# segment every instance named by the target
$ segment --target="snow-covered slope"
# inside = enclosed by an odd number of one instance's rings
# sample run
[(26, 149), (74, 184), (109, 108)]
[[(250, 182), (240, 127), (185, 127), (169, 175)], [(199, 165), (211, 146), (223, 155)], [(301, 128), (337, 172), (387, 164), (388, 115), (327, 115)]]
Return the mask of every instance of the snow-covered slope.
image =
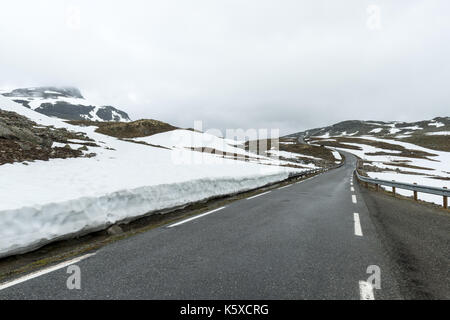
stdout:
[(408, 123), (407, 122), (391, 121), (387, 122), (379, 121), (370, 121), (352, 120), (340, 122), (333, 125), (319, 128), (311, 129), (289, 135), (288, 137), (317, 137), (326, 138), (332, 136), (360, 136), (369, 135), (381, 137), (387, 136), (392, 137), (400, 136), (400, 138), (407, 138), (416, 135), (420, 135), (442, 131), (450, 130), (450, 117), (438, 117), (431, 120), (427, 120)]
[[(450, 152), (440, 151), (427, 148), (414, 144), (398, 140), (377, 137), (367, 135), (356, 137), (329, 136), (325, 139), (317, 137), (312, 137), (308, 139), (309, 143), (327, 145), (336, 149), (352, 153), (363, 160), (361, 171), (366, 173), (370, 177), (385, 180), (391, 180), (408, 183), (416, 183), (420, 185), (439, 187), (446, 187), (450, 189)], [(431, 202), (438, 204), (442, 204), (442, 197), (423, 193), (419, 193), (418, 196), (420, 200)], [(402, 195), (411, 196), (413, 192), (406, 190), (398, 189), (397, 192)]]
[[(121, 140), (94, 132), (95, 127), (83, 127), (73, 126), (58, 119), (48, 117), (12, 101), (8, 98), (0, 96), (0, 108), (9, 111), (14, 111), (31, 119), (40, 125), (62, 127), (73, 131), (84, 132), (101, 147), (88, 147), (88, 152), (97, 153), (95, 157), (87, 158), (53, 159), (47, 161), (7, 164), (0, 166), (0, 257), (29, 250), (55, 240), (73, 235), (100, 229), (117, 222), (135, 218), (152, 211), (182, 205), (201, 200), (248, 190), (287, 178), (290, 173), (302, 170), (273, 165), (269, 166), (253, 162), (237, 161), (180, 148), (167, 149)], [(164, 144), (160, 137), (148, 140), (160, 144)], [(165, 140), (170, 138), (170, 133), (166, 133)], [(200, 154), (202, 159), (194, 158)]]
[(126, 113), (111, 106), (99, 106), (85, 99), (78, 89), (69, 87), (39, 87), (35, 88), (30, 88), (16, 89), (8, 93), (3, 93), (4, 96), (33, 110), (48, 116), (68, 120), (114, 121), (130, 121), (130, 117)]

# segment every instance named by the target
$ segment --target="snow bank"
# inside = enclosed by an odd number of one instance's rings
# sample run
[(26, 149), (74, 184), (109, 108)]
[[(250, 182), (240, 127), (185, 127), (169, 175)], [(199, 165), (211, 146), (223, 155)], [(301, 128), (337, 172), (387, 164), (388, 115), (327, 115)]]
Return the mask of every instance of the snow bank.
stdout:
[[(285, 179), (292, 173), (296, 173), (306, 170), (275, 166), (273, 160), (266, 160), (270, 166), (247, 162), (219, 158), (211, 154), (191, 151), (181, 147), (170, 150), (121, 140), (93, 132), (96, 127), (81, 127), (69, 125), (58, 119), (50, 118), (0, 96), (0, 108), (21, 114), (42, 125), (51, 125), (85, 133), (101, 147), (88, 147), (88, 152), (98, 154), (92, 158), (51, 159), (47, 161), (7, 164), (0, 166), (0, 236), (0, 257), (30, 250), (52, 241), (100, 229), (119, 221), (130, 220), (155, 210), (166, 209), (214, 197), (241, 192)], [(156, 144), (172, 146), (174, 135), (170, 132), (141, 140)], [(204, 141), (210, 141), (209, 145), (214, 147), (225, 146), (226, 151), (243, 151), (214, 136), (200, 138), (202, 145)], [(202, 134), (180, 129), (182, 137), (195, 138)], [(194, 161), (178, 161), (181, 159)]]
[(2, 227), (0, 231), (0, 257), (30, 250), (55, 240), (102, 229), (116, 222), (130, 220), (152, 211), (180, 206), (214, 197), (227, 195), (256, 188), (288, 178), (288, 172), (281, 172), (263, 176), (257, 175), (240, 178), (227, 177), (219, 178), (207, 178), (176, 183), (142, 187), (130, 190), (124, 190), (97, 197), (87, 197), (56, 203), (48, 203), (43, 205), (0, 211), (0, 219)]

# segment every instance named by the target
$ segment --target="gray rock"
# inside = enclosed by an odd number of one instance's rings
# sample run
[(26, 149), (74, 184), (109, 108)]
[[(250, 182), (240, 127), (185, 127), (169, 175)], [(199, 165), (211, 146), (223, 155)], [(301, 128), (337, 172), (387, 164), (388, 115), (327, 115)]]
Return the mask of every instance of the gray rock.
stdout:
[(109, 227), (107, 230), (108, 235), (117, 235), (123, 233), (123, 231), (121, 227), (117, 225), (112, 225), (114, 226)]

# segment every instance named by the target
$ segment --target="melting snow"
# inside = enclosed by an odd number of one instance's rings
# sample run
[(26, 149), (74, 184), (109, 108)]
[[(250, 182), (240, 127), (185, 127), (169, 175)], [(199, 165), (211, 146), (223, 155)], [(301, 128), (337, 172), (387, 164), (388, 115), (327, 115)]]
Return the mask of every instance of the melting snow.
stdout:
[[(52, 159), (48, 161), (40, 161), (30, 162), (28, 166), (17, 163), (0, 166), (0, 226), (0, 256), (21, 252), (67, 236), (100, 229), (117, 222), (134, 218), (152, 211), (182, 205), (216, 196), (226, 195), (255, 188), (287, 178), (290, 173), (303, 170), (276, 166), (268, 166), (249, 162), (220, 159), (220, 163), (216, 162), (217, 158), (213, 155), (177, 148), (170, 150), (124, 141), (94, 132), (95, 127), (80, 127), (70, 125), (60, 120), (47, 117), (12, 101), (4, 97), (0, 97), (0, 107), (5, 110), (13, 111), (26, 116), (41, 125), (51, 125), (85, 133), (99, 144), (101, 140), (114, 151), (103, 148), (89, 148), (98, 155), (92, 158)], [(171, 134), (167, 133), (146, 138), (138, 139), (151, 143), (172, 146)], [(216, 147), (220, 145), (228, 151), (243, 151), (224, 142), (220, 138), (205, 135), (203, 140), (209, 141), (208, 145)], [(190, 131), (182, 130), (181, 138), (204, 135)]]

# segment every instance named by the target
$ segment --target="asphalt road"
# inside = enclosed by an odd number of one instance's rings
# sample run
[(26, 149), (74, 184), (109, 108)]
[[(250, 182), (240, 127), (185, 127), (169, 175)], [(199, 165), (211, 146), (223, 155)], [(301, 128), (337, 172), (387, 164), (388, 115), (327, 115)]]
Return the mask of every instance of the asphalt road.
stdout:
[[(81, 289), (67, 289), (68, 271), (67, 266), (48, 273), (35, 275), (7, 287), (0, 286), (0, 299), (359, 299), (363, 297), (379, 299), (430, 298), (449, 298), (449, 239), (450, 215), (406, 201), (395, 199), (360, 188), (357, 183), (351, 185), (352, 173), (355, 167), (355, 158), (347, 153), (347, 160), (344, 166), (299, 183), (251, 198), (233, 202), (222, 209), (171, 227), (166, 225), (103, 247), (94, 255), (74, 264), (80, 268)], [(370, 267), (380, 270), (381, 288), (367, 287)]]

